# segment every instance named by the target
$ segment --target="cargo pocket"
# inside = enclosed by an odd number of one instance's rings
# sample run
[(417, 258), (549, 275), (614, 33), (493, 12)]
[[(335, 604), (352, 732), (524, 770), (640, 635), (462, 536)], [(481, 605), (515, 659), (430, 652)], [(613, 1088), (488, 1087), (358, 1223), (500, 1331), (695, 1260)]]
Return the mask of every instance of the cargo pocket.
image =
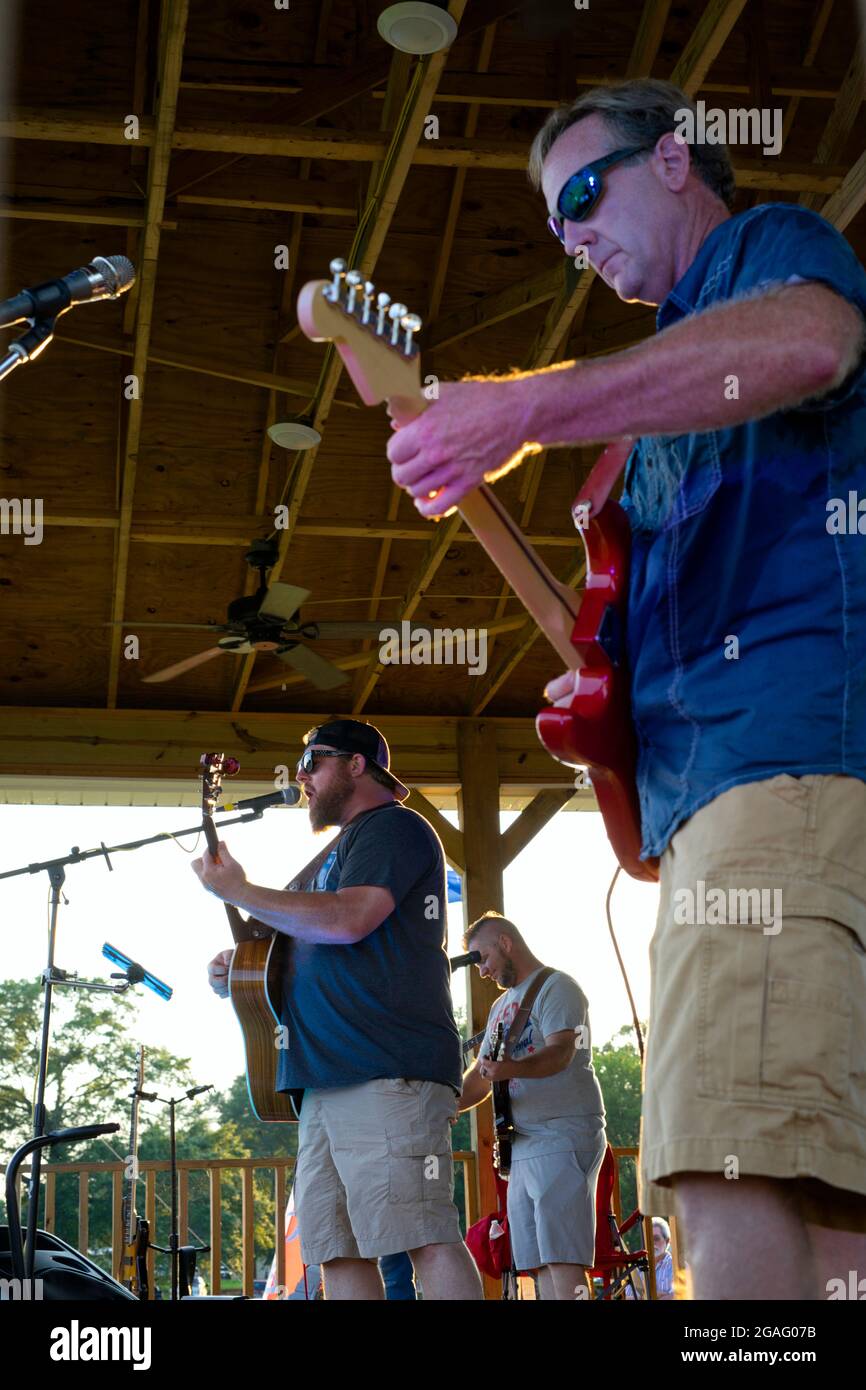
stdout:
[(774, 1088), (816, 1101), (826, 1100), (828, 1093), (841, 1102), (847, 1097), (849, 1082), (853, 1009), (850, 994), (840, 989), (812, 984), (805, 980), (770, 976), (766, 996), (762, 1080), (764, 1087)]
[(389, 1195), (391, 1202), (403, 1204), (419, 1204), (429, 1202), (448, 1202), (453, 1200), (454, 1182), (452, 1153), (446, 1136), (429, 1134), (420, 1136), (388, 1136)]

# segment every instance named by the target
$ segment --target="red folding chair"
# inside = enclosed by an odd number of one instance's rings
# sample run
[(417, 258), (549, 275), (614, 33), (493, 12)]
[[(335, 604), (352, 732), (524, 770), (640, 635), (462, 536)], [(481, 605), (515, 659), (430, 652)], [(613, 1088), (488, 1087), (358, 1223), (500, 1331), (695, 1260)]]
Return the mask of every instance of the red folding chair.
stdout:
[[(596, 1196), (596, 1223), (595, 1264), (587, 1273), (591, 1286), (594, 1279), (602, 1280), (601, 1300), (624, 1299), (626, 1288), (630, 1286), (635, 1299), (643, 1297), (643, 1290), (649, 1289), (649, 1258), (646, 1250), (628, 1251), (622, 1237), (643, 1218), (638, 1208), (619, 1226), (613, 1208), (613, 1195), (616, 1178), (616, 1162), (612, 1148), (608, 1144), (598, 1177)], [(636, 1270), (643, 1275), (643, 1289), (636, 1283), (633, 1276)]]

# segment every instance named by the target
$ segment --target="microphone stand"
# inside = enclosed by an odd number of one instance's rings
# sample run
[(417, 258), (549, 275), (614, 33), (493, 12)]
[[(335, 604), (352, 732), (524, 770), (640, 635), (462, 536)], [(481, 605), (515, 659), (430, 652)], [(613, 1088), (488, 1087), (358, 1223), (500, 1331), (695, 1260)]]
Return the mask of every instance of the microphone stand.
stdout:
[(0, 361), (0, 380), (11, 374), (18, 366), (34, 360), (52, 341), (56, 323), (56, 317), (28, 321), (31, 325), (25, 333), (10, 344), (5, 355)]
[[(178, 1230), (178, 1198), (176, 1132), (175, 1114), (177, 1105), (207, 1090), (212, 1089), (211, 1085), (193, 1088), (180, 1097), (166, 1100), (153, 1093), (139, 1092), (141, 1099), (167, 1104), (170, 1112), (170, 1143), (171, 1225), (168, 1248), (151, 1244), (151, 1248), (170, 1255), (171, 1281), (171, 1301), (178, 1301), (178, 1258), (180, 1252)], [(190, 1273), (189, 1266), (185, 1264), (184, 1283), (187, 1292), (191, 1292), (190, 1284), (195, 1265), (193, 1260)], [(193, 1254), (210, 1252), (210, 1245), (184, 1248), (184, 1252), (189, 1251)]]
[[(165, 840), (201, 834), (203, 824), (162, 833), (110, 847), (101, 842), (100, 848), (82, 851), (75, 845), (66, 856), (0, 873), (0, 879), (46, 871), (51, 889), (47, 963), (41, 979), (45, 989), (43, 1005), (38, 1071), (33, 1117), (33, 1140), (45, 1136), (46, 1107), (45, 1102), (53, 988), (59, 986), (115, 993), (125, 992), (134, 981), (132, 971), (125, 973), (126, 982), (115, 986), (79, 980), (76, 972), (67, 972), (54, 966), (58, 913), (66, 866), (95, 857), (103, 857), (110, 872), (114, 870), (108, 854), (136, 849)], [(32, 1278), (35, 1257), (41, 1170), (41, 1147), (37, 1146), (32, 1153), (28, 1195), (27, 1228), (25, 1251), (26, 1277)], [(264, 808), (257, 808), (246, 814), (215, 823), (218, 828), (233, 824), (244, 824), (261, 818)]]

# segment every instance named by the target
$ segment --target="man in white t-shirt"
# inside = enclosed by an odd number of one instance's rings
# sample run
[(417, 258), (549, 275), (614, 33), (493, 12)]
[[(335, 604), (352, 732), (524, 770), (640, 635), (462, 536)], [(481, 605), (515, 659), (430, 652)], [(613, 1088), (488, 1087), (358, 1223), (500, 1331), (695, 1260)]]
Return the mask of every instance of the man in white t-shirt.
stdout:
[(550, 1300), (590, 1296), (586, 1270), (594, 1261), (596, 1182), (606, 1147), (603, 1098), (593, 1067), (587, 1001), (574, 979), (560, 971), (552, 971), (539, 990), (519, 1037), (511, 1044), (507, 1061), (489, 1060), (499, 1023), (505, 1036), (543, 963), (531, 951), (514, 923), (490, 911), (470, 925), (464, 938), (465, 949), (480, 952), (479, 973), (494, 980), (505, 993), (492, 1007), (477, 1062), (465, 1075), (458, 1111), (473, 1108), (488, 1096), (493, 1082), (508, 1081), (514, 1132), (508, 1195), (508, 1218), (514, 1264), (520, 1270), (538, 1269), (541, 1297)]

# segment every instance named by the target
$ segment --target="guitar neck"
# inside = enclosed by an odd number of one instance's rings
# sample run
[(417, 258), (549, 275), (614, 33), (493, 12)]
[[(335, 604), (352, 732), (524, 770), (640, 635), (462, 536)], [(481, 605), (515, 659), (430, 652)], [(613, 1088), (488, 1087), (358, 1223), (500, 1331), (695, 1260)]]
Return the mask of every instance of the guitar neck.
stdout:
[[(234, 942), (238, 945), (244, 942), (254, 940), (270, 934), (270, 930), (257, 923), (252, 919), (244, 919), (237, 907), (232, 904), (223, 903)], [(204, 812), (203, 817), (203, 827), (208, 848), (213, 858), (218, 859), (218, 834), (211, 816)]]
[[(462, 499), (457, 508), (467, 524), (568, 669), (579, 670), (583, 661), (570, 638), (581, 603), (578, 594), (556, 578), (539, 557), (489, 486), (483, 484)], [(419, 416), (429, 404), (423, 394), (410, 398), (404, 396), (389, 402), (392, 416), (399, 425)]]

